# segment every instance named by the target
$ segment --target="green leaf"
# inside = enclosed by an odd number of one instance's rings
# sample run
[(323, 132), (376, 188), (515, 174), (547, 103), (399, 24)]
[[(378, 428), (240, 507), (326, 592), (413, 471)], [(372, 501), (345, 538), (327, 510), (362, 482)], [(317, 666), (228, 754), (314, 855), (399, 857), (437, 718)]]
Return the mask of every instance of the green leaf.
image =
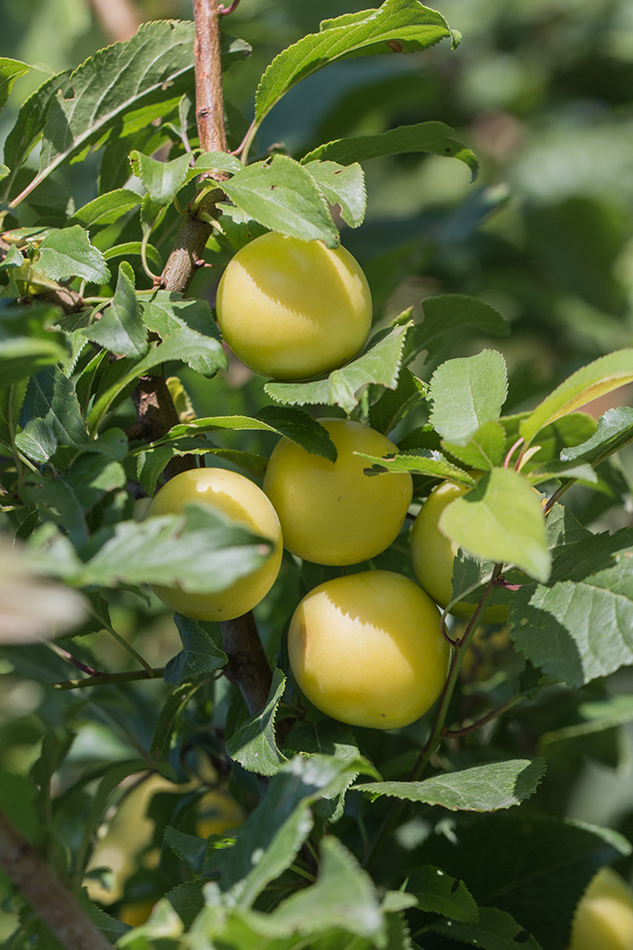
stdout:
[[(327, 718), (313, 723), (303, 721), (295, 724), (284, 746), (284, 751), (301, 753), (305, 755), (316, 754), (333, 756), (343, 762), (358, 762), (361, 758), (357, 743), (350, 727), (335, 720)], [(313, 805), (315, 813), (333, 823), (342, 817), (345, 801), (345, 793), (357, 777), (358, 771), (349, 775), (347, 786), (335, 795), (321, 799)], [(366, 762), (367, 774), (370, 774), (370, 765)], [(381, 776), (376, 772), (375, 776), (378, 780)]]
[(450, 34), (445, 20), (440, 14), (423, 6), (416, 0), (388, 0), (378, 9), (322, 22), (320, 33), (307, 35), (278, 55), (264, 73), (256, 93), (255, 127), (259, 126), (269, 111), (291, 87), (330, 63), (355, 56), (417, 51), (430, 47)]
[(366, 211), (366, 192), (364, 174), (360, 165), (356, 163), (347, 166), (331, 161), (315, 161), (306, 163), (301, 162), (309, 173), (318, 189), (326, 198), (330, 204), (339, 204), (342, 219), (352, 228), (360, 226), (364, 219)]
[(596, 431), (588, 440), (580, 444), (564, 448), (561, 452), (560, 457), (563, 462), (581, 461), (588, 462), (595, 466), (611, 455), (617, 452), (626, 445), (633, 441), (633, 407), (622, 407), (610, 409), (600, 417)]
[[(143, 254), (143, 243), (139, 241), (127, 242), (114, 246), (104, 251), (104, 256), (105, 260), (109, 260), (119, 257), (127, 258), (131, 256), (137, 256), (141, 257)], [(162, 269), (163, 264), (161, 256), (153, 245), (145, 243), (145, 252), (148, 260), (158, 268)]]
[(259, 567), (270, 553), (270, 543), (205, 506), (186, 505), (186, 515), (153, 517), (141, 523), (126, 521), (119, 522), (109, 538), (73, 579), (75, 584), (82, 586), (95, 585), (106, 587), (122, 583), (179, 586), (185, 591), (199, 593), (220, 591)]
[(164, 772), (169, 759), (169, 754), (174, 734), (178, 726), (181, 717), (187, 705), (200, 685), (200, 681), (193, 683), (187, 683), (173, 689), (165, 699), (159, 713), (149, 750), (150, 760), (160, 766)]
[(622, 666), (633, 663), (633, 529), (622, 529), (613, 535), (605, 534), (591, 537), (565, 546), (555, 560), (551, 586), (524, 585), (512, 600), (510, 619), (513, 626), (512, 636), (518, 648), (553, 679), (576, 687), (613, 672)]
[(304, 448), (312, 454), (318, 455), (334, 462), (337, 456), (337, 451), (325, 428), (304, 410), (289, 407), (267, 406), (260, 410), (257, 417), (237, 416), (225, 416), (202, 418), (172, 427), (166, 438), (179, 439), (187, 435), (226, 430), (245, 430), (274, 432), (289, 439)]
[(33, 148), (40, 139), (49, 109), (59, 90), (66, 88), (71, 71), (67, 70), (56, 74), (49, 78), (36, 89), (21, 105), (15, 125), (6, 138), (4, 149), (4, 159), (14, 172), (21, 166)]
[(41, 463), (47, 462), (55, 453), (59, 447), (78, 447), (84, 445), (89, 439), (82, 417), (73, 385), (57, 367), (47, 367), (29, 380), (20, 418), (21, 431), (16, 437), (16, 444), (30, 458)]
[(57, 309), (41, 303), (28, 307), (7, 307), (0, 310), (0, 390), (29, 377), (33, 378), (45, 367), (53, 365), (67, 358), (69, 351), (67, 340), (63, 334), (50, 329), (51, 324), (56, 320), (58, 313)]
[[(206, 858), (207, 847), (205, 839), (181, 831), (171, 826), (166, 826), (164, 834), (164, 841), (178, 857), (197, 875), (202, 874)], [(170, 892), (169, 900), (181, 916), (179, 901), (174, 902), (170, 895), (174, 892)], [(189, 882), (179, 887), (185, 887), (194, 882)], [(201, 887), (202, 882), (198, 882)]]
[(185, 153), (170, 161), (158, 161), (134, 149), (130, 154), (130, 162), (133, 172), (141, 181), (153, 203), (162, 208), (171, 204), (179, 190), (183, 187), (187, 178), (187, 173), (190, 168), (190, 155)]
[(64, 529), (77, 548), (88, 541), (89, 533), (86, 515), (107, 493), (126, 487), (125, 472), (120, 462), (111, 460), (106, 454), (84, 452), (80, 454), (68, 469), (54, 478), (38, 478), (34, 474), (30, 478), (30, 483), (23, 490), (23, 499), (37, 505), (41, 512)]
[(166, 342), (182, 329), (189, 329), (189, 340), (195, 339), (195, 335), (199, 334), (200, 344), (198, 352), (190, 352), (185, 360), (192, 370), (208, 378), (212, 377), (224, 363), (224, 359), (219, 332), (207, 301), (188, 298), (178, 293), (166, 291), (158, 291), (148, 300), (139, 300), (144, 322), (148, 329), (159, 335)]
[(232, 901), (248, 908), (265, 887), (291, 865), (313, 826), (309, 805), (325, 796), (335, 794), (346, 785), (349, 774), (359, 767), (354, 763), (343, 763), (328, 756), (312, 756), (308, 758), (297, 756), (283, 766), (271, 779), (266, 796), (242, 826), (235, 846), (222, 854), (223, 889), (230, 888)]
[(480, 426), (465, 445), (443, 440), (442, 445), (445, 451), (470, 468), (484, 471), (501, 465), (504, 459), (506, 442), (505, 430), (500, 422), (490, 421)]
[(436, 867), (426, 866), (415, 868), (409, 878), (407, 885), (407, 892), (415, 895), (419, 908), (429, 913), (441, 914), (446, 917), (463, 922), (472, 922), (477, 920), (479, 916), (479, 910), (472, 896), (463, 881), (457, 880)]
[(517, 759), (470, 767), (459, 771), (445, 773), (420, 782), (380, 782), (356, 785), (355, 789), (362, 792), (372, 801), (384, 795), (400, 799), (437, 805), (456, 811), (468, 811), (489, 812), (517, 805), (531, 796), (545, 773), (545, 764), (543, 759), (525, 760)]
[(88, 233), (79, 224), (47, 235), (39, 246), (39, 253), (34, 263), (37, 270), (49, 278), (57, 281), (79, 277), (91, 283), (104, 283), (110, 279), (110, 271), (101, 252), (91, 244)]
[(389, 389), (381, 390), (382, 394), (370, 408), (369, 413), (369, 423), (371, 427), (385, 434), (389, 434), (411, 409), (418, 405), (426, 394), (426, 384), (419, 379), (408, 369), (402, 369), (399, 375), (397, 387), (393, 390)]
[(430, 420), (438, 433), (449, 442), (466, 446), (484, 423), (498, 420), (507, 392), (507, 374), (505, 360), (497, 351), (485, 349), (475, 356), (450, 360), (438, 367), (430, 381), (428, 397), (432, 405)]
[(478, 921), (474, 923), (464, 923), (445, 921), (433, 926), (433, 931), (454, 940), (488, 950), (537, 950), (541, 950), (541, 944), (530, 934), (509, 914), (495, 907), (481, 907)]
[(326, 201), (309, 172), (297, 162), (287, 156), (277, 155), (270, 161), (255, 163), (244, 168), (229, 180), (222, 183), (222, 189), (240, 209), (266, 228), (304, 240), (322, 240), (328, 247), (337, 248), (340, 242), (339, 233), (332, 220)]
[(135, 192), (128, 189), (121, 188), (99, 196), (78, 209), (68, 221), (68, 225), (78, 225), (87, 230), (97, 230), (118, 222), (128, 213), (140, 205), (141, 201), (141, 196)]
[(150, 348), (149, 352), (138, 362), (130, 365), (128, 361), (121, 366), (113, 368), (114, 382), (106, 386), (104, 391), (99, 394), (90, 413), (88, 421), (89, 427), (92, 432), (96, 431), (113, 403), (126, 388), (135, 382), (137, 378), (164, 362), (175, 360), (186, 362), (203, 358), (210, 360), (208, 365), (214, 363), (217, 369), (227, 364), (221, 346), (215, 337), (205, 337), (186, 326), (170, 334), (160, 345)]
[(562, 383), (521, 423), (520, 432), (526, 447), (530, 445), (540, 430), (557, 419), (580, 408), (588, 402), (613, 391), (629, 382), (633, 381), (633, 348), (616, 351), (600, 358), (576, 371)]
[(527, 815), (516, 809), (477, 816), (477, 820), (454, 824), (449, 838), (435, 834), (424, 842), (425, 860), (441, 868), (447, 873), (465, 882), (479, 906), (493, 904), (519, 921), (548, 950), (558, 950), (569, 945), (569, 927), (576, 903), (600, 866), (630, 852), (632, 846), (623, 836), (612, 831), (561, 818), (541, 815), (532, 808)]
[(229, 756), (247, 770), (260, 775), (269, 776), (276, 774), (287, 760), (278, 748), (275, 735), (275, 728), (277, 711), (285, 690), (286, 677), (280, 670), (275, 669), (269, 697), (265, 707), (261, 712), (247, 719), (226, 743), (226, 751)]
[(16, 80), (30, 71), (32, 67), (20, 61), (4, 57), (0, 57), (0, 110), (4, 108), (10, 93)]
[(537, 748), (540, 753), (545, 752), (553, 744), (584, 737), (609, 730), (633, 721), (633, 696), (625, 694), (612, 696), (600, 701), (583, 703), (578, 708), (578, 716), (582, 719), (577, 724), (554, 729), (541, 735)]
[(497, 336), (507, 335), (509, 328), (507, 320), (492, 306), (479, 299), (459, 294), (446, 294), (440, 296), (423, 299), (424, 321), (415, 325), (408, 335), (404, 361), (407, 365), (421, 350), (428, 350), (432, 357), (439, 342), (447, 339), (454, 340), (457, 333), (461, 339), (468, 333), (474, 332)]
[(449, 505), (441, 515), (439, 525), (441, 531), (466, 551), (486, 560), (516, 565), (537, 580), (546, 581), (550, 573), (551, 559), (547, 544), (545, 521), (539, 498), (523, 477), (509, 469), (495, 468), (480, 478), (475, 488)]
[(199, 624), (194, 620), (176, 613), (175, 621), (183, 647), (182, 651), (169, 661), (165, 666), (164, 675), (165, 682), (171, 685), (178, 686), (212, 674), (223, 668), (227, 664), (228, 659), (225, 653), (217, 647), (211, 635)]
[(370, 383), (380, 384), (389, 388), (396, 388), (406, 334), (410, 324), (405, 326), (396, 326), (375, 342), (371, 340), (367, 350), (359, 357), (341, 369), (335, 370), (324, 379), (301, 383), (268, 382), (264, 387), (265, 392), (278, 402), (289, 404), (338, 405), (350, 414), (358, 403), (361, 391)]
[(101, 314), (99, 319), (82, 331), (86, 338), (113, 353), (133, 358), (141, 358), (147, 351), (149, 346), (147, 330), (141, 318), (140, 311), (135, 293), (134, 274), (128, 262), (122, 262), (119, 268), (116, 290), (111, 303)]
[(243, 170), (244, 166), (238, 158), (225, 152), (204, 152), (196, 158), (194, 166), (190, 168), (187, 174), (187, 181), (191, 180), (196, 177), (205, 172), (214, 171), (226, 172), (233, 175)]
[(473, 152), (461, 143), (452, 138), (454, 130), (440, 121), (427, 121), (419, 124), (399, 127), (377, 134), (344, 138), (321, 145), (302, 158), (302, 164), (312, 163), (316, 159), (348, 165), (353, 162), (363, 162), (373, 158), (396, 154), (419, 152), (430, 152), (435, 154), (459, 159), (471, 168), (472, 180), (476, 178), (478, 171), (478, 162)]
[(203, 436), (198, 438), (192, 437), (179, 439), (151, 448), (139, 450), (136, 459), (137, 476), (147, 494), (151, 496), (155, 493), (158, 480), (171, 458), (187, 455), (210, 455), (224, 459), (258, 477), (263, 477), (268, 461), (267, 457), (232, 449), (219, 448)]
[(274, 910), (271, 916), (273, 924), (301, 935), (314, 935), (332, 928), (338, 928), (348, 933), (378, 941), (384, 937), (386, 921), (381, 911), (373, 881), (339, 840), (332, 836), (324, 836), (320, 843), (320, 858), (318, 879), (315, 884), (292, 895)]
[(267, 228), (255, 221), (250, 215), (238, 208), (225, 202), (219, 202), (216, 207), (219, 213), (218, 222), (219, 227), (231, 246), (235, 251), (239, 250), (255, 238), (267, 232)]
[(167, 101), (163, 90), (170, 84), (172, 95), (180, 89), (179, 81), (191, 71), (194, 63), (193, 46), (194, 23), (182, 21), (155, 21), (142, 24), (135, 35), (125, 43), (117, 43), (100, 50), (75, 70), (68, 79), (68, 87), (51, 98), (44, 127), (39, 172), (29, 185), (11, 204), (16, 205), (53, 171), (98, 138), (119, 121), (124, 113), (140, 106), (154, 94)]

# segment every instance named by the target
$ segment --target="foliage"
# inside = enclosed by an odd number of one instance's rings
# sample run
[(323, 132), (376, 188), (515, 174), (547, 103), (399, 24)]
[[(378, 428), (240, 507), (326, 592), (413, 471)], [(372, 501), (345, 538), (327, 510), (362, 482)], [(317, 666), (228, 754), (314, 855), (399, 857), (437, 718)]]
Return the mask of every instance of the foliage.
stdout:
[[(129, 39), (94, 51), (75, 69), (60, 46), (58, 70), (37, 86), (35, 66), (0, 57), (0, 103), (4, 108), (0, 259), (0, 669), (7, 685), (0, 702), (0, 808), (36, 847), (107, 938), (122, 948), (326, 950), (480, 947), (558, 950), (567, 945), (575, 906), (598, 868), (609, 863), (631, 872), (631, 811), (581, 807), (589, 776), (601, 769), (616, 786), (627, 760), (633, 633), (631, 485), (625, 466), (633, 439), (633, 410), (626, 403), (633, 376), (630, 324), (632, 184), (623, 171), (614, 196), (611, 173), (630, 130), (620, 85), (631, 70), (624, 3), (549, 20), (539, 5), (513, 10), (489, 3), (432, 11), (416, 0), (387, 0), (373, 11), (358, 3), (287, 3), (279, 41), (267, 19), (267, 3), (242, 0), (221, 38), (228, 151), (202, 150), (195, 114), (193, 22), (150, 19)], [(318, 416), (351, 417), (389, 435), (399, 452), (365, 459), (368, 479), (412, 473), (415, 512), (439, 482), (452, 477), (469, 489), (443, 513), (441, 528), (459, 549), (453, 573), (453, 597), (477, 608), (469, 624), (443, 616), (453, 658), (438, 706), (413, 725), (386, 733), (349, 727), (319, 713), (303, 699), (290, 674), (286, 646), (287, 624), (303, 594), (339, 572), (286, 554), (277, 584), (254, 612), (271, 678), (268, 699), (252, 708), (223, 625), (170, 615), (149, 588), (182, 580), (196, 593), (223, 589), (261, 565), (269, 549), (244, 526), (190, 505), (185, 516), (142, 520), (147, 498), (180, 466), (225, 464), (259, 481), (279, 435), (331, 462), (336, 452)], [(297, 382), (266, 381), (243, 368), (223, 345), (212, 307), (220, 273), (237, 250), (266, 230), (350, 248), (364, 267), (374, 296), (374, 329), (360, 354), (325, 377)], [(12, 950), (61, 945), (0, 869), (4, 902), (0, 930)], [(196, 275), (184, 292), (162, 281), (184, 220), (208, 227)], [(242, 808), (244, 823), (204, 839), (196, 833), (198, 803), (209, 786), (225, 789)], [(350, 571), (391, 570), (413, 577), (405, 529), (386, 552)], [(157, 772), (165, 781), (117, 833), (117, 819)], [(478, 626), (477, 619), (490, 604), (509, 605), (508, 624)], [(118, 874), (99, 843), (105, 833), (125, 860)], [(123, 924), (128, 907), (154, 907), (138, 927)], [(600, 135), (581, 116), (582, 108), (599, 114)], [(581, 157), (596, 153), (591, 175)], [(598, 55), (603, 72), (585, 68)]]

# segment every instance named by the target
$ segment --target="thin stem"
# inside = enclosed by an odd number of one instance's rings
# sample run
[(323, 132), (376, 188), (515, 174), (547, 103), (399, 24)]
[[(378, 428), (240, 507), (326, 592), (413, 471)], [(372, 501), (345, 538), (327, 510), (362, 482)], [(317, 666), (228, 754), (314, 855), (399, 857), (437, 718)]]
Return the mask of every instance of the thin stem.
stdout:
[(134, 657), (140, 665), (144, 668), (146, 677), (150, 679), (152, 672), (152, 668), (142, 656), (113, 628), (111, 624), (95, 611), (92, 611), (94, 617), (100, 622), (104, 629), (110, 633), (130, 655)]
[(164, 668), (152, 668), (148, 671), (142, 670), (114, 673), (96, 673), (86, 678), (53, 683), (53, 688), (62, 691), (98, 686), (116, 683), (121, 683), (151, 679), (159, 679), (163, 677), (164, 673)]
[(98, 675), (99, 675), (98, 671), (88, 666), (77, 659), (72, 654), (55, 643), (47, 640), (49, 646), (57, 655), (61, 657), (81, 671), (92, 677)]
[(521, 702), (526, 697), (520, 696), (515, 696), (500, 706), (496, 708), (470, 725), (457, 729), (450, 730), (442, 729), (442, 738), (453, 738), (467, 735), (477, 730), (501, 715)]
[[(454, 643), (447, 679), (441, 696), (434, 723), (428, 738), (408, 778), (409, 782), (419, 780), (441, 740), (449, 707), (466, 651), (478, 626), (480, 618), (492, 593), (495, 581), (502, 570), (503, 564), (496, 564), (478, 605), (469, 622), (462, 638)], [(405, 801), (396, 801), (391, 806), (365, 858), (364, 866), (368, 867), (376, 858), (406, 805)]]
[(241, 0), (233, 0), (233, 2), (227, 7), (220, 5), (218, 9), (218, 13), (223, 16), (230, 15), (238, 6)]
[(513, 454), (516, 449), (524, 442), (523, 438), (521, 437), (514, 443), (508, 452), (504, 461), (504, 468), (508, 468)]
[(569, 479), (563, 482), (547, 501), (543, 508), (544, 515), (547, 516), (562, 495), (566, 493), (566, 491), (570, 489), (576, 480), (574, 479)]
[(412, 781), (418, 780), (426, 767), (431, 757), (440, 741), (449, 707), (466, 651), (478, 626), (480, 618), (492, 593), (496, 578), (502, 573), (502, 564), (496, 564), (482, 597), (466, 628), (464, 635), (457, 644), (452, 656), (447, 679), (437, 712), (435, 722), (425, 746), (422, 750), (409, 778)]

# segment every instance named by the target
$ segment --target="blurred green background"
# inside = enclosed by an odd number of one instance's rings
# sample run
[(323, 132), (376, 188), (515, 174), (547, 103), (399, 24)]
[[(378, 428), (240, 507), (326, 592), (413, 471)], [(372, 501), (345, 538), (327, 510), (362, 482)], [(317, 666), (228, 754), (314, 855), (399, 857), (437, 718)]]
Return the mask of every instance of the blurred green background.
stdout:
[[(626, 0), (442, 0), (435, 5), (464, 39), (454, 52), (444, 43), (424, 54), (347, 61), (323, 71), (291, 92), (265, 121), (252, 158), (281, 142), (297, 157), (320, 142), (435, 119), (448, 123), (481, 160), (481, 174), (474, 184), (461, 162), (411, 154), (367, 163), (368, 216), (359, 232), (344, 231), (343, 240), (365, 268), (374, 294), (377, 323), (442, 292), (473, 294), (493, 304), (512, 322), (512, 333), (506, 341), (458, 340), (449, 355), (464, 356), (489, 344), (504, 351), (510, 371), (509, 413), (533, 404), (573, 370), (608, 351), (633, 344), (633, 4)], [(82, 764), (116, 758), (148, 743), (163, 685), (147, 684), (120, 692), (120, 718), (113, 705), (110, 722), (76, 694), (53, 694), (30, 679), (27, 663), (5, 649), (0, 670), (0, 804), (26, 793), (25, 772), (38, 753), (45, 729), (67, 721), (69, 705), (77, 712), (80, 736), (69, 762)], [(0, 123), (0, 139), (8, 133), (21, 101), (50, 72), (72, 67), (143, 20), (192, 16), (187, 0), (2, 0), (0, 7), (0, 53), (42, 67), (17, 82)], [(550, 806), (583, 820), (626, 828), (633, 791), (633, 732), (605, 731), (586, 754), (567, 737), (554, 744), (546, 793)], [(256, 81), (277, 52), (329, 17), (370, 6), (357, 0), (243, 0), (224, 28), (254, 45), (251, 59), (233, 68), (226, 78), (226, 95), (250, 119)], [(179, 649), (174, 624), (156, 602), (147, 607), (124, 594), (112, 599), (115, 625), (156, 666)], [(199, 415), (257, 411), (264, 401), (260, 382), (233, 365), (227, 387), (223, 376), (211, 383), (184, 373)], [(599, 528), (631, 523), (629, 474), (632, 456), (623, 456), (619, 477), (590, 499), (579, 490), (573, 502), (585, 522)], [(258, 618), (274, 657), (285, 591), (298, 580), (289, 570), (280, 588), (260, 606)], [(64, 169), (60, 182), (79, 205), (91, 199), (96, 159)], [(127, 656), (104, 634), (90, 644), (113, 668), (124, 669)], [(74, 675), (43, 646), (41, 660), (53, 681)], [(122, 725), (134, 706), (140, 731), (127, 736)], [(245, 449), (267, 453), (271, 446), (254, 433)], [(622, 671), (613, 691), (631, 692), (630, 674)], [(562, 707), (545, 723), (547, 728), (567, 725)], [(619, 391), (614, 402), (631, 404), (631, 392)], [(198, 290), (213, 297), (213, 278)]]

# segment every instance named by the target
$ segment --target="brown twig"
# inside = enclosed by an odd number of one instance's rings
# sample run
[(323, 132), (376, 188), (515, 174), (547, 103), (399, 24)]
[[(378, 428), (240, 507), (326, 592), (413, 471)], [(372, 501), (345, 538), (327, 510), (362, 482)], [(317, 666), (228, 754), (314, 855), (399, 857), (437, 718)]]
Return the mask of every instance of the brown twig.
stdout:
[(224, 118), (224, 110), (220, 44), (219, 13), (217, 0), (193, 0), (193, 7), (195, 26), (194, 52), (195, 56), (196, 118), (201, 148), (204, 152), (216, 151), (227, 152), (227, 147)]
[(73, 896), (58, 879), (43, 858), (29, 842), (12, 824), (4, 813), (0, 810), (0, 865), (12, 881), (67, 950), (112, 950), (112, 946), (90, 920)]
[(232, 620), (224, 621), (220, 624), (223, 640), (223, 648), (229, 659), (229, 665), (224, 671), (227, 679), (239, 688), (244, 698), (250, 715), (259, 711), (266, 705), (272, 682), (272, 676), (252, 612)]

